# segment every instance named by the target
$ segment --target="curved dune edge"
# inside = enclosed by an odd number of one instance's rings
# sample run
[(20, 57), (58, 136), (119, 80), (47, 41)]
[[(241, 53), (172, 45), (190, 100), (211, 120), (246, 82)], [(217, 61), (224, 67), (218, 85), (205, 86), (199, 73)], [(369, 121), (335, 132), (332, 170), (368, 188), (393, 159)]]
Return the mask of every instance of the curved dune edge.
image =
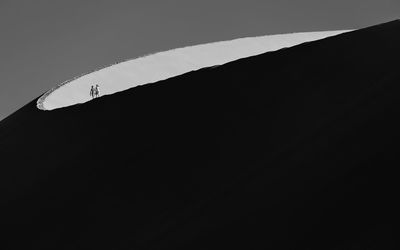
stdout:
[(91, 85), (99, 83), (101, 90), (101, 95), (107, 95), (126, 90), (133, 87), (163, 80), (206, 67), (220, 65), (243, 58), (281, 49), (287, 47), (294, 46), (306, 42), (318, 40), (350, 31), (350, 30), (307, 32), (242, 38), (226, 41), (210, 43), (186, 47), (160, 52), (137, 58), (120, 61), (104, 67), (100, 67), (89, 72), (80, 75), (57, 85), (43, 94), (37, 101), (37, 108), (41, 110), (51, 110), (89, 101), (90, 101), (89, 91)]

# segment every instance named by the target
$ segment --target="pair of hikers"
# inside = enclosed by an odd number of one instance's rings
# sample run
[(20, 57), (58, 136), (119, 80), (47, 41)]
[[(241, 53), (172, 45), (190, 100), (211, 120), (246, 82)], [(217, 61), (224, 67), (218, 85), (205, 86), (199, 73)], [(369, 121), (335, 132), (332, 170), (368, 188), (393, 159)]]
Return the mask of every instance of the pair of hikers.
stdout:
[(92, 98), (93, 99), (99, 97), (100, 93), (99, 86), (97, 83), (95, 87), (92, 84), (90, 91), (90, 95)]

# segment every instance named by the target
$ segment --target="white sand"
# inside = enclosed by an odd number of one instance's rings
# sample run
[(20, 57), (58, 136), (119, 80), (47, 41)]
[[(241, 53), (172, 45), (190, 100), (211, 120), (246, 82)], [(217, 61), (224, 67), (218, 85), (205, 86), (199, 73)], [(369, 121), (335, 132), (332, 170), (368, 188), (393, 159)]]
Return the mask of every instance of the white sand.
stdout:
[(101, 96), (111, 94), (131, 88), (136, 86), (159, 81), (202, 68), (211, 66), (224, 64), (238, 59), (297, 45), (305, 42), (312, 41), (343, 33), (348, 31), (336, 31), (311, 32), (287, 34), (263, 36), (259, 37), (245, 38), (193, 46), (176, 49), (158, 53), (135, 59), (129, 60), (101, 69), (92, 72), (60, 84), (47, 92), (38, 101), (38, 108), (45, 110), (50, 110), (88, 101), (92, 99), (89, 94), (91, 85), (100, 84)]

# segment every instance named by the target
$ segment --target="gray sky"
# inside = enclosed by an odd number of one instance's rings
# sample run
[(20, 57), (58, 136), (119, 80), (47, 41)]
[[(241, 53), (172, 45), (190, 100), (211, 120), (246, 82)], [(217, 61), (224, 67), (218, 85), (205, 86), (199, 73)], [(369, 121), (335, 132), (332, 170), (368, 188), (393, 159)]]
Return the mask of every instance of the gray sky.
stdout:
[(4, 118), (47, 90), (59, 83), (94, 69), (123, 59), (132, 58), (146, 54), (184, 46), (243, 37), (302, 31), (315, 31), (345, 29), (356, 29), (400, 18), (400, 0), (200, 0), (135, 0), (129, 1), (107, 0), (0, 0), (0, 120)]

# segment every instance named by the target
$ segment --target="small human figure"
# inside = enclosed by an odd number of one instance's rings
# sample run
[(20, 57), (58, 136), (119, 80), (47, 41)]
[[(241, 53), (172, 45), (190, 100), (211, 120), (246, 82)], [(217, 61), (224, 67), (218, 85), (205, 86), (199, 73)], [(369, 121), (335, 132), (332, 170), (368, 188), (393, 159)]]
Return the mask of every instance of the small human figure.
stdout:
[(93, 100), (95, 97), (95, 89), (93, 85), (91, 85), (90, 94), (90, 95), (92, 98)]
[(96, 83), (95, 92), (94, 91), (95, 95), (96, 98), (100, 96), (100, 94), (99, 85), (97, 84)]

